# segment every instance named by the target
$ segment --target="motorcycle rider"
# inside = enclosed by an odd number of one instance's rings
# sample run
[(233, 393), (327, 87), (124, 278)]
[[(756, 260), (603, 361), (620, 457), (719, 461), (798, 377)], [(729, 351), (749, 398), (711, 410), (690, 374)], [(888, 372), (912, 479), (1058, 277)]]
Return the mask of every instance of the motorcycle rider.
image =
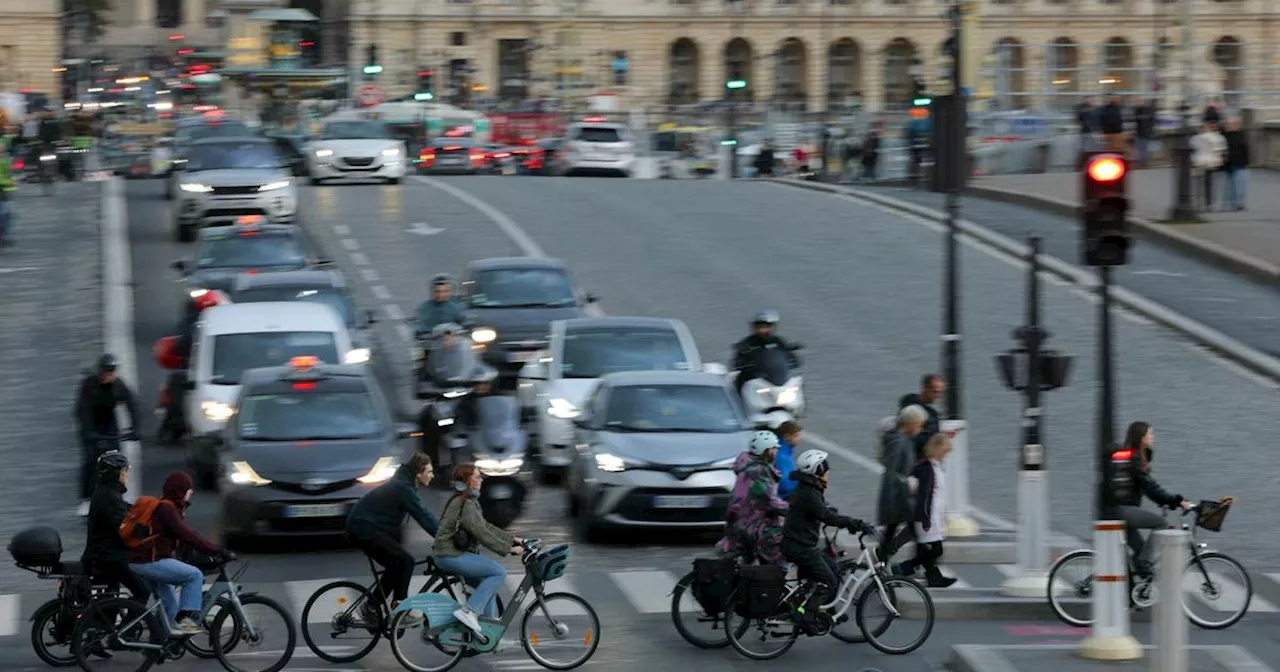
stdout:
[(418, 308), (415, 324), (416, 331), (420, 337), (431, 332), (436, 326), (448, 323), (461, 324), (466, 307), (452, 297), (454, 285), (452, 277), (447, 274), (438, 274), (431, 279), (431, 298), (422, 302)]
[(790, 475), (798, 484), (789, 501), (789, 510), (783, 526), (781, 548), (784, 557), (796, 566), (800, 576), (814, 580), (816, 588), (806, 603), (805, 619), (800, 625), (807, 634), (821, 632), (818, 621), (830, 621), (830, 616), (818, 608), (833, 602), (838, 584), (838, 567), (835, 561), (819, 549), (820, 529), (823, 525), (843, 528), (853, 532), (874, 534), (875, 530), (864, 521), (842, 515), (825, 501), (824, 492), (828, 485), (830, 469), (827, 452), (810, 449), (796, 459), (796, 470)]
[(740, 391), (743, 384), (758, 375), (754, 370), (756, 355), (759, 350), (769, 346), (780, 347), (786, 352), (789, 364), (793, 368), (798, 368), (800, 364), (799, 359), (795, 354), (793, 346), (775, 334), (775, 328), (781, 317), (775, 310), (760, 310), (751, 322), (753, 333), (734, 344), (732, 357), (733, 367), (738, 373), (735, 383), (735, 390)]
[(733, 467), (736, 477), (726, 520), (726, 536), (717, 543), (716, 550), (722, 553), (733, 554), (782, 566), (786, 564), (780, 549), (783, 521), (789, 504), (778, 497), (779, 474), (774, 465), (779, 445), (779, 438), (773, 431), (763, 430), (752, 434), (747, 449), (737, 459)]
[(438, 325), (431, 330), (433, 335), (438, 341), (436, 347), (429, 350), (426, 362), (426, 379), (438, 385), (448, 384), (450, 375), (453, 371), (453, 367), (462, 349), (468, 347), (461, 337), (464, 329), (457, 323), (445, 323)]
[(498, 376), (498, 372), (491, 366), (482, 364), (477, 366), (472, 375), (471, 380), (474, 386), (471, 394), (462, 399), (456, 406), (454, 410), (455, 421), (459, 427), (471, 429), (479, 425), (478, 403), (477, 399), (492, 394), (494, 382)]
[[(98, 360), (95, 370), (81, 381), (74, 409), (82, 449), (80, 494), (82, 502), (76, 512), (81, 518), (89, 514), (91, 497), (94, 485), (97, 460), (102, 453), (115, 449), (115, 445), (109, 445), (105, 449), (99, 444), (124, 440), (135, 440), (140, 421), (136, 400), (132, 391), (117, 377), (118, 359), (113, 355), (105, 352)], [(121, 432), (116, 416), (116, 406), (124, 404), (130, 417), (131, 429), (126, 433)]]
[(87, 519), (86, 545), (81, 560), (87, 574), (104, 584), (113, 592), (122, 584), (138, 602), (146, 604), (151, 593), (139, 578), (128, 569), (128, 549), (120, 536), (120, 526), (131, 506), (123, 498), (130, 466), (128, 458), (120, 451), (108, 451), (95, 462), (98, 482), (91, 498)]

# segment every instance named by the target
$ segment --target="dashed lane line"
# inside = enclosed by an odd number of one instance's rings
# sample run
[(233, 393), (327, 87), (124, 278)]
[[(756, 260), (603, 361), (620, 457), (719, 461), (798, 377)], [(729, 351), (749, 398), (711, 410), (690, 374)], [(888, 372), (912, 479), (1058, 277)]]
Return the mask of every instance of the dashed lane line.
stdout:
[(362, 277), (366, 282), (373, 283), (377, 282), (381, 279), (378, 273), (375, 269), (369, 268), (361, 268), (359, 270)]
[(372, 293), (381, 301), (387, 301), (391, 299), (391, 293), (384, 285), (372, 285), (371, 288)]
[(348, 225), (342, 224), (333, 224), (332, 227), (335, 233), (341, 236), (346, 236), (350, 234), (350, 229)]
[(369, 266), (369, 260), (365, 254), (361, 252), (356, 252), (354, 251), (349, 254), (351, 259), (357, 266)]
[(359, 250), (360, 248), (358, 241), (350, 238), (341, 238), (341, 245), (349, 251), (354, 252)]

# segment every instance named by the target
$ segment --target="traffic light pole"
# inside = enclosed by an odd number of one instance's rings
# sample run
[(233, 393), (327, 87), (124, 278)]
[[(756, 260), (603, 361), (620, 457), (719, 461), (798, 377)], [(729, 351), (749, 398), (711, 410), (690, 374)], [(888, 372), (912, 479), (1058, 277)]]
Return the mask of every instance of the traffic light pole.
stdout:
[(1098, 374), (1100, 385), (1098, 404), (1097, 452), (1099, 488), (1096, 520), (1110, 520), (1114, 518), (1116, 505), (1115, 494), (1111, 486), (1112, 474), (1112, 462), (1110, 458), (1115, 442), (1114, 396), (1113, 337), (1111, 303), (1112, 267), (1103, 265), (1099, 270), (1100, 283), (1099, 290), (1099, 315)]

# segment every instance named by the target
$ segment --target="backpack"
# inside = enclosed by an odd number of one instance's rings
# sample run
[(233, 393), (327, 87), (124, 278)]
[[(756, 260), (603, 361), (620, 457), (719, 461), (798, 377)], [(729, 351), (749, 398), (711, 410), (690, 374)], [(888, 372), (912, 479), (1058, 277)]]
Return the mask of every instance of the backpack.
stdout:
[(159, 498), (147, 496), (141, 496), (130, 507), (120, 526), (120, 535), (126, 547), (133, 549), (152, 542), (159, 538), (161, 534), (153, 532), (152, 523), (156, 511), (161, 503)]

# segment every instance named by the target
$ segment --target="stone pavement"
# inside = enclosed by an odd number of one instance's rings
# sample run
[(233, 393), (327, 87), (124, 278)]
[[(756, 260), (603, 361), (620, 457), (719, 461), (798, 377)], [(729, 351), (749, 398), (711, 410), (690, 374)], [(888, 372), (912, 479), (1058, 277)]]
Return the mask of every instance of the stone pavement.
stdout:
[[(0, 250), (0, 379), (0, 455), (6, 460), (0, 474), (0, 543), (6, 544), (14, 533), (31, 525), (48, 524), (62, 530), (64, 547), (74, 553), (83, 545), (83, 532), (73, 510), (77, 500), (78, 449), (70, 416), (79, 379), (102, 348), (102, 303), (99, 218), (99, 183), (59, 184), (56, 196), (47, 197), (25, 185), (15, 200), (14, 247)], [(0, 594), (27, 575), (5, 559), (0, 565)]]

